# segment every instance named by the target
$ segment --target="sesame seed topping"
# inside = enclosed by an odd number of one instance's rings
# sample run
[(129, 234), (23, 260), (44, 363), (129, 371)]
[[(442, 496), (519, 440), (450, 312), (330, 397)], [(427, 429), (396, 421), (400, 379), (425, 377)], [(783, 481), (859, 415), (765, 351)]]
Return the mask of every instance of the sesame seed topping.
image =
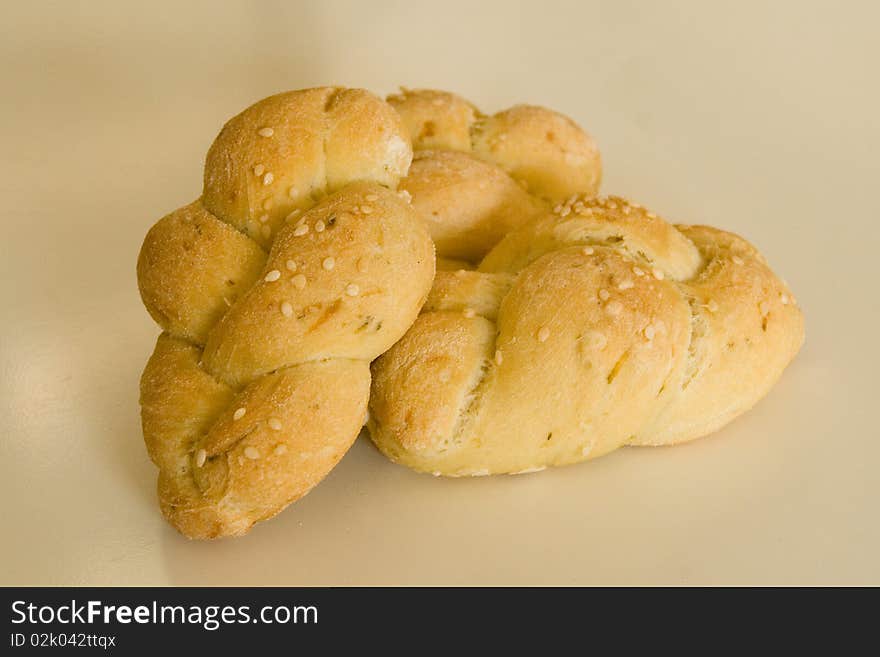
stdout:
[(294, 198), (295, 199), (300, 194), (295, 186), (291, 186), (288, 191), (288, 194), (290, 198)]
[(647, 218), (651, 219), (655, 219), (658, 217), (652, 212), (647, 212), (646, 215)]
[(366, 205), (362, 205), (361, 207), (360, 205), (360, 210), (365, 214), (370, 214), (373, 210), (371, 206)]
[(286, 222), (290, 222), (294, 219), (300, 214), (301, 210), (299, 209), (295, 209), (289, 213), (285, 218)]
[(652, 341), (655, 335), (655, 329), (652, 325), (648, 325), (644, 330), (644, 334), (648, 341)]
[(642, 277), (640, 276), (644, 276), (645, 272), (640, 268), (636, 266), (632, 268), (633, 273), (637, 276)]
[(604, 289), (600, 289), (598, 293), (598, 297), (603, 301), (607, 301), (610, 297), (610, 293), (606, 290)]
[(559, 213), (561, 217), (565, 217), (569, 215), (571, 212), (571, 208), (568, 206), (564, 206), (566, 207), (563, 207), (560, 213)]
[(305, 275), (301, 274), (297, 274), (291, 278), (291, 281), (295, 287), (300, 290), (304, 289), (306, 285), (307, 281)]
[(553, 213), (555, 214), (559, 214), (561, 211), (563, 207), (560, 203), (559, 205), (556, 205), (553, 209)]
[(367, 261), (363, 258), (359, 258), (356, 265), (357, 271), (364, 274), (367, 270), (368, 266)]
[(744, 263), (743, 259), (741, 257), (737, 256), (732, 256), (732, 261), (737, 265), (743, 265)]
[(281, 421), (277, 418), (273, 417), (268, 419), (268, 425), (271, 429), (276, 431), (281, 430), (282, 426)]
[(333, 269), (335, 265), (335, 259), (332, 257), (327, 257), (322, 261), (322, 266), (325, 270), (329, 271)]
[(272, 230), (271, 226), (267, 225), (263, 225), (261, 228), (261, 233), (263, 237), (267, 239), (271, 236), (272, 232)]
[(204, 464), (207, 457), (207, 453), (205, 449), (199, 449), (195, 456), (195, 461), (196, 467), (201, 468)]
[(245, 414), (246, 412), (246, 408), (244, 407), (240, 407), (234, 412), (233, 416), (233, 420), (238, 420), (242, 418)]
[(498, 365), (501, 365), (503, 361), (503, 357), (502, 353), (500, 349), (496, 349), (494, 356), (495, 363)]
[(537, 338), (539, 342), (545, 342), (549, 338), (550, 332), (549, 328), (545, 326), (540, 329), (537, 334)]
[(280, 306), (280, 310), (283, 316), (288, 317), (292, 316), (293, 312), (293, 306), (287, 301), (283, 301)]
[(279, 270), (276, 269), (269, 271), (266, 275), (264, 279), (267, 282), (273, 282), (278, 280), (281, 276), (281, 272)]
[(247, 446), (244, 451), (244, 454), (247, 458), (252, 460), (256, 460), (260, 458), (260, 454), (258, 450), (251, 446)]
[(309, 232), (309, 228), (308, 224), (303, 223), (296, 227), (294, 231), (294, 236), (303, 236)]
[(263, 178), (263, 182), (264, 186), (267, 186), (271, 184), (274, 180), (274, 176), (272, 172), (268, 172), (264, 174)]
[(624, 280), (618, 285), (618, 289), (622, 290), (626, 290), (634, 287), (634, 284), (632, 280)]
[(280, 444), (275, 447), (273, 453), (278, 456), (285, 454), (287, 451), (287, 446), (283, 444)]
[(463, 313), (465, 318), (472, 318), (474, 317), (476, 313), (475, 313), (474, 309), (470, 308), (466, 308)]
[(587, 337), (587, 344), (589, 348), (596, 350), (603, 350), (607, 345), (607, 338), (603, 333), (596, 331), (591, 331)]
[(272, 200), (273, 199), (266, 199), (262, 204), (262, 209), (267, 210), (271, 209), (272, 205), (273, 205)]
[(605, 309), (608, 314), (612, 316), (616, 316), (620, 314), (623, 309), (623, 305), (618, 300), (614, 300), (605, 305)]
[(408, 203), (411, 203), (412, 199), (412, 197), (410, 193), (406, 190), (401, 190), (398, 192), (398, 196), (403, 199)]
[(346, 290), (345, 289), (347, 295), (353, 297), (358, 296), (360, 289), (357, 284), (352, 283), (352, 284), (347, 285)]
[(294, 272), (297, 270), (297, 265), (295, 261), (291, 259), (286, 261), (286, 267), (289, 271)]
[(582, 253), (585, 255), (591, 255), (595, 252), (594, 248), (590, 246), (587, 246), (582, 249)]
[(789, 298), (787, 294), (783, 293), (780, 296), (780, 300), (783, 306), (784, 305), (788, 305), (789, 301)]
[(663, 271), (656, 267), (652, 269), (652, 274), (656, 280), (663, 280), (665, 275), (664, 275)]
[(377, 200), (379, 198), (377, 194), (372, 193), (365, 195), (365, 200), (369, 202), (373, 202)]
[(263, 137), (270, 137), (274, 135), (274, 130), (270, 127), (265, 127), (258, 130), (257, 134)]
[(259, 217), (259, 221), (262, 223), (266, 223), (268, 220), (269, 219), (269, 215), (268, 214), (264, 214)]
[(259, 165), (254, 166), (253, 171), (254, 175), (258, 177), (263, 175), (265, 171), (265, 166), (261, 164), (257, 164)]
[(321, 220), (318, 220), (315, 224), (314, 228), (317, 233), (320, 233), (324, 231), (326, 226), (325, 227), (325, 222)]
[(714, 313), (715, 312), (719, 309), (719, 307), (717, 303), (714, 299), (710, 299), (707, 304), (707, 308), (710, 312)]

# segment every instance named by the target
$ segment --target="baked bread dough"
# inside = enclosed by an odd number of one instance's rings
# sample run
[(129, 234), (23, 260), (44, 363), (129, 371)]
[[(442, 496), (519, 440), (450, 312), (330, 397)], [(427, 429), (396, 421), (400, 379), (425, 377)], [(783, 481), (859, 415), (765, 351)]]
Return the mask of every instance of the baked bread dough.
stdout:
[(601, 158), (594, 140), (570, 118), (543, 107), (518, 105), (490, 116), (484, 115), (465, 99), (443, 90), (406, 90), (388, 97), (388, 101), (400, 115), (412, 138), (415, 155), (409, 174), (401, 181), (401, 189), (412, 195), (413, 206), (428, 226), (439, 256), (476, 263), (505, 235), (574, 193), (596, 194), (601, 180)]
[(381, 99), (363, 90), (322, 88), (284, 93), (263, 99), (225, 124), (207, 155), (202, 198), (162, 218), (148, 233), (138, 259), (138, 284), (144, 304), (163, 330), (141, 379), (142, 425), (149, 454), (159, 468), (159, 502), (165, 517), (182, 533), (195, 539), (241, 534), (308, 492), (335, 466), (356, 438), (365, 419), (370, 381), (369, 362), (390, 347), (412, 324), (429, 291), (436, 260), (429, 234), (404, 196), (394, 191), (412, 161), (411, 142), (399, 116)]
[(402, 340), (374, 363), (369, 428), (373, 441), (391, 459), (420, 471), (449, 476), (528, 472), (595, 458), (624, 445), (672, 445), (713, 433), (762, 399), (798, 351), (804, 339), (803, 317), (791, 292), (752, 245), (736, 235), (705, 226), (673, 225), (625, 198), (576, 195), (504, 237), (482, 261), (476, 271), (440, 269), (421, 315)]

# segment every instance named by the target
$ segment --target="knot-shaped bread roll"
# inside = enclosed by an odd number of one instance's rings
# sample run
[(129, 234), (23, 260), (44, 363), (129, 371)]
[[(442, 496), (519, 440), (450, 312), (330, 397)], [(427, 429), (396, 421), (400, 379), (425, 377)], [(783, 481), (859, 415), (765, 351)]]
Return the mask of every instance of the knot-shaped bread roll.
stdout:
[(439, 256), (476, 263), (505, 235), (574, 193), (596, 194), (601, 180), (601, 159), (594, 139), (569, 118), (544, 107), (518, 105), (490, 116), (484, 115), (469, 102), (452, 93), (433, 90), (404, 90), (399, 94), (388, 96), (388, 102), (398, 111), (410, 133), (416, 153), (409, 174), (401, 182), (401, 189), (411, 194), (414, 208), (428, 225)]
[(477, 271), (440, 271), (421, 315), (401, 341), (374, 363), (369, 427), (374, 442), (391, 459), (421, 471), (450, 476), (527, 472), (594, 458), (624, 445), (668, 445), (690, 440), (717, 430), (764, 397), (803, 342), (803, 320), (792, 293), (772, 272), (756, 249), (736, 235), (703, 226), (675, 226), (626, 199), (575, 196), (506, 236), (483, 260)]
[(207, 155), (203, 197), (161, 219), (147, 234), (138, 262), (139, 289), (147, 309), (164, 330), (141, 379), (142, 428), (150, 456), (159, 468), (159, 495), (162, 512), (175, 527), (189, 537), (206, 538), (246, 533), (256, 521), (270, 517), (317, 485), (350, 447), (364, 422), (370, 385), (369, 363), (399, 339), (414, 320), (429, 291), (434, 272), (434, 251), (428, 232), (404, 197), (393, 191), (411, 163), (411, 143), (399, 117), (386, 102), (362, 90), (323, 88), (278, 94), (257, 103), (226, 123)]

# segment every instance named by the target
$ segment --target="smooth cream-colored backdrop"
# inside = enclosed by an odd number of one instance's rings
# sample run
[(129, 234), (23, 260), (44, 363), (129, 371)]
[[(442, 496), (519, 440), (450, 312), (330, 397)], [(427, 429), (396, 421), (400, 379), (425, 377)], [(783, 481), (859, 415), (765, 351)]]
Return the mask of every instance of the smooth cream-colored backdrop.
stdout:
[[(0, 584), (880, 584), (880, 433), (878, 429), (878, 180), (880, 172), (880, 104), (876, 2), (753, 2), (292, 2), (29, 2), (0, 4), (0, 190), (4, 239), (0, 240)], [(605, 160), (605, 191), (627, 195), (679, 222), (715, 224), (750, 238), (792, 287), (806, 313), (807, 345), (774, 390), (751, 412), (714, 436), (677, 448), (626, 449), (589, 463), (526, 476), (449, 480), (419, 475), (386, 461), (363, 436), (337, 469), (307, 497), (242, 540), (188, 543), (165, 524), (156, 508), (155, 470), (143, 450), (137, 403), (139, 375), (159, 333), (138, 300), (134, 264), (144, 233), (157, 218), (199, 195), (204, 154), (224, 120), (266, 94), (327, 83), (363, 87), (385, 94), (400, 85), (454, 89), (489, 112), (520, 102), (545, 104), (572, 117), (597, 137)]]

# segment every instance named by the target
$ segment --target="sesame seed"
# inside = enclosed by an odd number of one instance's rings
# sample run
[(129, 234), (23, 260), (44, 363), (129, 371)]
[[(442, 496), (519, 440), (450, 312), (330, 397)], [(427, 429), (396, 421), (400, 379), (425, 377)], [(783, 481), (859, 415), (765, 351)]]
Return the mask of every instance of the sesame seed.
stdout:
[(288, 196), (291, 198), (296, 198), (299, 194), (297, 189), (295, 186), (291, 186), (288, 191)]
[(309, 228), (308, 224), (303, 223), (295, 228), (294, 232), (294, 236), (303, 236), (309, 232)]
[(642, 277), (640, 276), (644, 276), (645, 272), (640, 268), (636, 266), (632, 268), (633, 273), (637, 276)]
[(466, 308), (463, 313), (465, 318), (472, 318), (474, 317), (476, 313), (475, 313), (474, 309), (470, 308)]
[(305, 275), (301, 274), (297, 274), (291, 278), (291, 281), (295, 287), (300, 290), (304, 289), (306, 285), (307, 281)]
[(286, 267), (289, 271), (294, 272), (297, 270), (297, 265), (295, 261), (293, 260), (287, 260), (285, 265)]
[(287, 317), (291, 317), (293, 313), (293, 306), (287, 301), (283, 301), (280, 306), (280, 310), (283, 316)]
[(596, 331), (592, 331), (588, 334), (587, 341), (588, 347), (595, 350), (603, 350), (607, 345), (607, 338), (603, 333)]
[(377, 200), (379, 198), (377, 194), (372, 193), (365, 195), (365, 200), (369, 202), (373, 202)]
[(634, 284), (632, 280), (624, 280), (618, 285), (618, 289), (622, 290), (626, 290), (634, 287)]
[(644, 330), (644, 334), (648, 341), (652, 341), (655, 335), (655, 330), (652, 325), (648, 325)]
[(361, 207), (360, 205), (360, 210), (365, 214), (370, 214), (373, 210), (371, 206), (366, 205), (362, 205)]
[(277, 418), (273, 417), (268, 419), (268, 425), (271, 429), (276, 431), (281, 430), (282, 426), (281, 421)]
[(264, 214), (259, 217), (259, 221), (262, 223), (266, 223), (268, 220), (269, 219), (269, 215), (268, 214)]
[(274, 132), (274, 130), (270, 127), (265, 127), (258, 130), (257, 134), (263, 137), (269, 137), (273, 136)]
[(561, 205), (556, 205), (553, 209), (553, 213), (555, 214), (559, 214), (561, 211), (563, 206), (560, 204)]
[(315, 224), (314, 228), (317, 233), (322, 233), (325, 229), (325, 225), (324, 221), (320, 220), (318, 220)]
[(732, 261), (737, 265), (743, 265), (744, 263), (743, 259), (741, 257), (737, 256), (732, 256)]
[(252, 460), (256, 460), (260, 458), (260, 454), (258, 450), (251, 446), (247, 446), (244, 451), (244, 454), (247, 458)]
[(406, 190), (401, 190), (398, 192), (398, 196), (403, 199), (408, 203), (411, 203), (412, 199), (412, 197), (410, 193)]
[(242, 418), (245, 414), (246, 412), (246, 408), (244, 407), (240, 407), (234, 412), (233, 416), (233, 420), (238, 420)]
[(501, 365), (503, 361), (503, 357), (502, 353), (500, 349), (496, 349), (494, 357), (495, 362), (497, 365)]
[(652, 274), (656, 280), (663, 280), (665, 275), (664, 275), (663, 271), (656, 267), (652, 269)]
[(607, 301), (610, 297), (610, 293), (606, 290), (604, 289), (600, 289), (598, 293), (598, 297), (603, 301)]
[(278, 456), (285, 454), (287, 451), (287, 446), (283, 444), (278, 444), (275, 448), (273, 453)]
[(272, 205), (273, 205), (272, 200), (273, 199), (266, 199), (262, 204), (262, 209), (267, 210), (271, 209)]
[(539, 342), (545, 342), (549, 338), (550, 332), (549, 328), (545, 326), (540, 329), (537, 334), (537, 338)]
[(207, 457), (207, 453), (205, 449), (199, 449), (195, 456), (195, 461), (196, 467), (201, 468), (204, 464)]
[(622, 211), (624, 215), (628, 215), (632, 212), (631, 207), (627, 206), (624, 206), (622, 210)]
[(289, 213), (285, 218), (285, 221), (290, 222), (294, 219), (300, 214), (301, 210), (299, 209), (295, 209)]
[(272, 172), (268, 172), (264, 174), (263, 178), (263, 182), (264, 186), (267, 186), (271, 184), (274, 180), (274, 176)]
[(281, 276), (281, 272), (279, 270), (276, 269), (269, 271), (266, 275), (264, 279), (267, 282), (273, 282), (278, 280)]
[(789, 298), (787, 294), (783, 293), (780, 296), (780, 300), (783, 306), (784, 305), (788, 305), (789, 301)]
[(658, 217), (652, 212), (647, 212), (646, 215), (647, 218), (651, 219), (655, 219)]
[(367, 261), (363, 258), (359, 258), (357, 262), (356, 267), (358, 272), (365, 273), (368, 267)]
[(710, 312), (714, 313), (715, 312), (719, 309), (719, 307), (717, 303), (714, 299), (710, 299), (707, 304), (707, 308)]
[(322, 266), (325, 270), (329, 271), (333, 269), (335, 265), (335, 259), (332, 257), (327, 257), (322, 261)]
[(272, 230), (271, 226), (267, 225), (263, 225), (261, 228), (261, 233), (263, 237), (267, 239), (271, 236), (272, 232)]
[(590, 246), (587, 246), (582, 249), (582, 253), (585, 255), (591, 255), (595, 253), (594, 248)]
[(620, 314), (623, 310), (623, 306), (618, 300), (614, 300), (605, 305), (605, 309), (608, 314), (612, 316), (616, 316)]
[(360, 289), (357, 284), (352, 283), (347, 286), (345, 291), (347, 295), (354, 297), (359, 295)]
[(259, 165), (254, 166), (253, 171), (254, 175), (258, 177), (263, 175), (265, 171), (265, 166), (261, 164), (257, 164)]
[(565, 217), (569, 215), (571, 212), (571, 208), (568, 206), (564, 206), (566, 207), (563, 207), (560, 213), (559, 213), (561, 217)]

